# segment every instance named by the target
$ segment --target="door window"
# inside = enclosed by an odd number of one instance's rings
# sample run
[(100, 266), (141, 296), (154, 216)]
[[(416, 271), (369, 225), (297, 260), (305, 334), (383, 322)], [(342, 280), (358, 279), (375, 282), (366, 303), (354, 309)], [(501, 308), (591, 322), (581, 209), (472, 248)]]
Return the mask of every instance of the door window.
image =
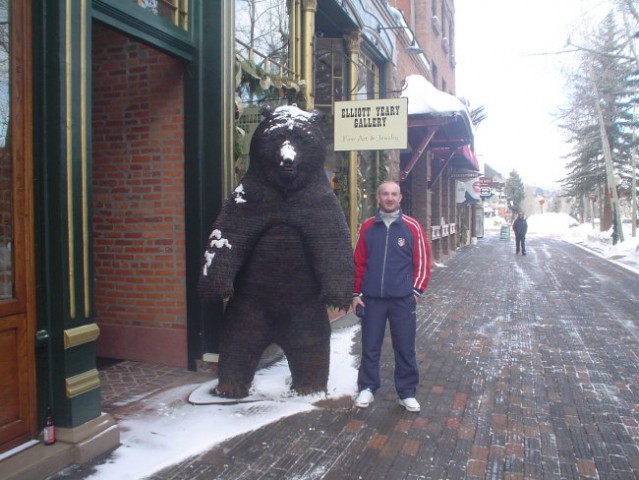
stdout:
[(12, 254), (13, 238), (13, 217), (12, 164), (10, 138), (10, 119), (11, 115), (10, 106), (10, 54), (9, 15), (8, 0), (0, 1), (0, 301), (14, 297), (13, 284), (13, 258)]

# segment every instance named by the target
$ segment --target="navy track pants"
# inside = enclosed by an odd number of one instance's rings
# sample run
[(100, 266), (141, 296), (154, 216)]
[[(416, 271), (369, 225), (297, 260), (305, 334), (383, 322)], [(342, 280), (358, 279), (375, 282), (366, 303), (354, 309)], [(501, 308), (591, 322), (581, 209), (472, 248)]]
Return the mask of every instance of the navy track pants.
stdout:
[(397, 393), (400, 399), (414, 397), (419, 380), (419, 376), (415, 353), (416, 323), (416, 300), (414, 295), (402, 298), (378, 298), (364, 297), (365, 309), (365, 314), (362, 320), (362, 354), (358, 377), (358, 386), (360, 391), (367, 388), (374, 392), (380, 387), (380, 358), (382, 345), (385, 333), (386, 321), (389, 322), (391, 337), (395, 360), (394, 382)]

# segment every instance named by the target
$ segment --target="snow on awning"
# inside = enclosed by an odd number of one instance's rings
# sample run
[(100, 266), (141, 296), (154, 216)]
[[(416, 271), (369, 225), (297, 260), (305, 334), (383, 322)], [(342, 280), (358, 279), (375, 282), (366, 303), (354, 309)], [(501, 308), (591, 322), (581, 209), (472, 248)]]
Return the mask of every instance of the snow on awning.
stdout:
[(468, 117), (467, 109), (459, 99), (451, 95), (439, 90), (424, 77), (420, 75), (409, 75), (405, 80), (405, 85), (401, 97), (409, 98), (408, 109), (408, 115), (441, 114), (445, 114), (455, 112), (465, 112)]
[(413, 167), (425, 150), (437, 148), (446, 149), (448, 158), (457, 157), (462, 159), (463, 167), (479, 171), (479, 165), (473, 152), (474, 134), (472, 124), (468, 110), (462, 102), (454, 96), (438, 90), (424, 77), (420, 75), (409, 75), (405, 81), (406, 85), (401, 96), (408, 98), (408, 142), (412, 151), (411, 157), (400, 174), (400, 180), (405, 180)]

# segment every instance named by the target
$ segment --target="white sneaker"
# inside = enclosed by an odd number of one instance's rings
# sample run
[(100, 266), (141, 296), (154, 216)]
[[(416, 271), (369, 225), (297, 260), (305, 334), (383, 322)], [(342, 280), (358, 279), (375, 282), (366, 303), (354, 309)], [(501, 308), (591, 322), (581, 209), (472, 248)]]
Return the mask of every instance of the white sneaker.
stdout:
[(411, 398), (399, 399), (398, 402), (399, 404), (404, 407), (407, 411), (412, 412), (420, 412), (420, 405), (417, 400), (413, 397), (409, 397)]
[(363, 408), (367, 408), (374, 400), (374, 395), (370, 389), (366, 388), (361, 391), (360, 392), (357, 397), (354, 404), (356, 407)]

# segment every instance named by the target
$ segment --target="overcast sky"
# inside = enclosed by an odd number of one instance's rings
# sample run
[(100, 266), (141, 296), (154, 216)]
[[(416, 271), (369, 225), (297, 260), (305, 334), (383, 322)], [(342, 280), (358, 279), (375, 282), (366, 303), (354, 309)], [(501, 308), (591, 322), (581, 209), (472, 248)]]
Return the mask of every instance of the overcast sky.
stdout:
[(553, 114), (565, 103), (562, 64), (571, 61), (572, 55), (564, 53), (569, 34), (574, 39), (584, 24), (591, 24), (594, 18), (599, 18), (604, 10), (610, 11), (608, 0), (455, 0), (457, 96), (467, 98), (473, 107), (484, 106), (487, 117), (478, 127), (475, 133), (476, 152), (481, 164), (487, 163), (507, 178), (512, 170), (516, 170), (526, 185), (548, 188), (559, 187), (558, 181), (565, 176), (565, 160), (561, 158), (569, 151)]

